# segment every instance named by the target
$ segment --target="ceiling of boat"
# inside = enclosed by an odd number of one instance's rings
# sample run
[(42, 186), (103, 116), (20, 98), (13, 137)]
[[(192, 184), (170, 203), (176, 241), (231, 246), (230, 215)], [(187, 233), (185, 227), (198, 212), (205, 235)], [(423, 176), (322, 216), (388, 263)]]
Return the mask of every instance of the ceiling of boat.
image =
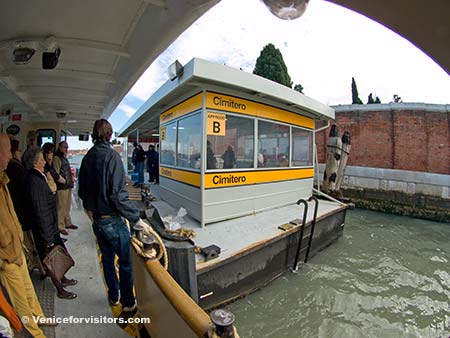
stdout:
[(450, 75), (450, 0), (433, 0), (429, 1), (417, 0), (325, 0), (350, 9), (374, 20), (401, 35), (407, 39), (423, 51), (437, 63)]
[[(3, 1), (0, 5), (0, 110), (11, 109), (16, 113), (25, 113), (31, 121), (58, 121), (66, 123), (66, 128), (74, 134), (91, 130), (94, 120), (100, 117), (109, 117), (125, 95), (146, 69), (177, 37), (199, 17), (219, 0), (191, 0), (187, 1), (167, 0), (84, 0), (80, 1), (66, 0), (39, 0), (37, 1)], [(55, 69), (42, 70), (42, 52), (49, 47), (48, 38), (52, 36), (61, 50), (58, 64)], [(29, 63), (18, 65), (13, 62), (12, 55), (20, 40), (28, 40), (27, 45), (32, 45), (36, 50)]]
[[(74, 134), (91, 130), (94, 120), (100, 117), (108, 118), (125, 95), (150, 64), (189, 26), (220, 0), (191, 0), (187, 1), (167, 0), (82, 0), (78, 1), (60, 0), (40, 0), (36, 1), (3, 1), (0, 6), (0, 113), (11, 108), (14, 112), (28, 114), (29, 119), (37, 121), (59, 121), (64, 123), (66, 128)], [(450, 0), (425, 1), (421, 0), (326, 0), (356, 11), (381, 23), (402, 35), (426, 52), (449, 73), (450, 69), (450, 28), (448, 17), (450, 10)], [(37, 49), (28, 64), (17, 65), (11, 59), (18, 40), (27, 40)], [(50, 36), (62, 50), (57, 68), (43, 71), (41, 55), (49, 45)]]

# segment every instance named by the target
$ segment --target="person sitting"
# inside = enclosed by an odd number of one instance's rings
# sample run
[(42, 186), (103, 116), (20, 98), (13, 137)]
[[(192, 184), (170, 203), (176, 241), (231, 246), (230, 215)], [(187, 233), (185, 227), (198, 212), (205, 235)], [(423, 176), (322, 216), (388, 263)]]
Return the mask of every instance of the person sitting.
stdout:
[(278, 166), (281, 167), (289, 167), (289, 161), (286, 157), (286, 155), (281, 153), (281, 154), (278, 155)]
[[(32, 168), (28, 173), (26, 180), (26, 202), (29, 207), (26, 220), (27, 224), (31, 227), (39, 256), (42, 262), (51, 251), (56, 244), (65, 247), (59, 233), (56, 203), (56, 195), (51, 191), (46, 179), (44, 172), (44, 168), (46, 163), (41, 149), (35, 149), (30, 152), (29, 161)], [(77, 297), (76, 293), (70, 292), (64, 289), (64, 287), (77, 284), (77, 280), (69, 279), (64, 276), (59, 280), (54, 273), (47, 269), (47, 273), (50, 277), (57, 290), (57, 297), (65, 299), (73, 299)]]
[(231, 145), (230, 144), (227, 148), (227, 149), (222, 156), (223, 161), (224, 159), (223, 167), (224, 169), (233, 168), (235, 167), (236, 163), (236, 161), (235, 154)]
[(208, 139), (207, 144), (207, 169), (216, 169), (217, 167), (217, 161), (215, 157), (214, 153), (212, 149), (212, 145), (210, 141)]

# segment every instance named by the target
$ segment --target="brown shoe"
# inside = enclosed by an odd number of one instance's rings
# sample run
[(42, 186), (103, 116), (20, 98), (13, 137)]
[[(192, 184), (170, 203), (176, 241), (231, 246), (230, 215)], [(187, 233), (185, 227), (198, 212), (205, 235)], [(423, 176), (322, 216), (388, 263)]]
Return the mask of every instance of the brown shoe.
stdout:
[(72, 224), (68, 226), (65, 227), (69, 229), (74, 229), (74, 230), (79, 228), (77, 227), (79, 226)]
[(72, 292), (70, 292), (66, 290), (64, 290), (57, 292), (57, 294), (58, 298), (65, 299), (75, 299), (77, 296), (77, 294)]
[(66, 236), (70, 234), (69, 233), (67, 230), (63, 229), (58, 231), (61, 232), (59, 233)]

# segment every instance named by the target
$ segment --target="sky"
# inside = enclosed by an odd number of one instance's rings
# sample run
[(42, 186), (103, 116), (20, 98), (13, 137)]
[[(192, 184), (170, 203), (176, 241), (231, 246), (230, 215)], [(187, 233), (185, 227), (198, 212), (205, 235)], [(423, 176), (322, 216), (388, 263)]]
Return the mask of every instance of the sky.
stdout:
[(222, 0), (192, 25), (157, 58), (136, 83), (122, 101), (109, 119), (115, 131), (119, 131), (124, 124), (151, 95), (168, 79), (167, 68), (176, 60), (184, 64), (197, 57), (246, 71), (251, 73), (263, 47), (271, 42), (280, 50), (293, 83), (302, 85), (304, 94), (329, 105), (351, 104), (351, 77), (355, 78), (361, 100), (366, 104), (368, 95), (372, 93), (380, 98), (382, 103), (389, 103), (395, 93), (405, 102), (416, 102), (450, 104), (450, 76), (429, 57), (407, 40), (379, 24), (359, 14), (323, 0), (311, 0), (305, 14), (297, 20), (285, 21), (273, 16), (260, 0)]

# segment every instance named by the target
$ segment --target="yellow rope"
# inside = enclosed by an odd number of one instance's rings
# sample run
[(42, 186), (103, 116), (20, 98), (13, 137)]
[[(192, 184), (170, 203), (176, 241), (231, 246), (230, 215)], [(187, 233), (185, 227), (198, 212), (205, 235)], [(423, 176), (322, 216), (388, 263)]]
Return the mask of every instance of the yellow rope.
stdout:
[[(168, 255), (164, 244), (162, 240), (158, 234), (151, 226), (147, 226), (143, 231), (143, 236), (153, 237), (158, 242), (160, 249), (158, 256), (154, 249), (148, 251), (144, 251), (144, 244), (140, 241), (133, 235), (131, 239), (131, 243), (139, 255), (145, 258), (152, 260), (159, 260), (164, 257), (164, 262), (163, 266), (166, 271), (168, 268)], [(127, 222), (129, 224), (128, 219)]]

